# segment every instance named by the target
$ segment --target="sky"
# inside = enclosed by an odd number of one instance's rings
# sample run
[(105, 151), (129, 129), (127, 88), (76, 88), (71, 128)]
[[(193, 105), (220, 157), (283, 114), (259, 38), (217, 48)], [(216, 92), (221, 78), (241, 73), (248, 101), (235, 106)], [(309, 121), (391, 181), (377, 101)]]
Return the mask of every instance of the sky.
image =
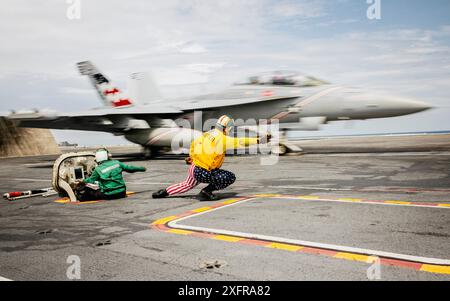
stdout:
[[(80, 18), (68, 18), (68, 11), (78, 0), (1, 0), (0, 17), (0, 112), (40, 108), (69, 112), (98, 107), (102, 104), (87, 79), (78, 74), (74, 63), (89, 59), (120, 87), (126, 89), (128, 76), (134, 72), (151, 72), (165, 97), (186, 97), (220, 90), (248, 75), (259, 72), (280, 69), (297, 70), (333, 83), (383, 91), (431, 103), (436, 108), (426, 112), (403, 117), (364, 121), (335, 122), (324, 126), (321, 132), (301, 133), (297, 135), (358, 134), (450, 130), (450, 0), (381, 0), (381, 19), (370, 20), (367, 16), (368, 0), (164, 0), (158, 1), (80, 0)], [(87, 145), (127, 144), (123, 138), (104, 133), (65, 131), (54, 131), (57, 141), (67, 141)]]

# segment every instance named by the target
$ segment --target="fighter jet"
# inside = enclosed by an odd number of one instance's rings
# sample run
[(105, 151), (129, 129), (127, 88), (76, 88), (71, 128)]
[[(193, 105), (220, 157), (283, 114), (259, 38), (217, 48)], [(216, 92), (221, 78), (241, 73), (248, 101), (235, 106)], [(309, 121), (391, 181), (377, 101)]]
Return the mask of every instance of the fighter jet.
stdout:
[[(292, 130), (319, 130), (321, 125), (331, 121), (348, 120), (360, 120), (400, 116), (424, 111), (432, 107), (427, 103), (380, 93), (371, 93), (352, 87), (336, 85), (298, 72), (288, 71), (276, 71), (253, 75), (236, 83), (224, 91), (196, 97), (172, 100), (164, 99), (157, 91), (157, 87), (150, 77), (142, 73), (132, 74), (130, 96), (126, 95), (106, 77), (89, 60), (77, 64), (80, 73), (87, 76), (103, 102), (103, 107), (75, 113), (61, 113), (45, 111), (23, 112), (11, 113), (7, 118), (15, 121), (22, 127), (109, 132), (116, 135), (123, 135), (126, 139), (143, 147), (144, 153), (148, 158), (164, 149), (172, 148), (174, 139), (182, 140), (185, 145), (189, 145), (192, 140), (207, 129), (206, 120), (213, 126), (215, 119), (226, 113), (237, 120), (236, 126), (247, 126), (246, 120), (265, 120), (269, 123), (276, 121), (282, 134)], [(274, 148), (274, 152), (282, 154), (295, 149), (283, 138)], [(188, 126), (180, 125), (180, 120), (185, 122)]]

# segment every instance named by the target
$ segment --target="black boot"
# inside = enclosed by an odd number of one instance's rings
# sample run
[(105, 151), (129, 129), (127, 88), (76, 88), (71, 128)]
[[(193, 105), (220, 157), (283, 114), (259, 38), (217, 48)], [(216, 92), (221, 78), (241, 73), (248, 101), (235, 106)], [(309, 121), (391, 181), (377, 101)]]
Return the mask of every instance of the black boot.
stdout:
[(153, 193), (152, 196), (153, 199), (157, 199), (164, 198), (170, 195), (168, 193), (166, 190), (167, 189), (162, 189), (158, 191)]
[(202, 201), (211, 201), (218, 200), (218, 197), (211, 192), (212, 191), (208, 191), (204, 189), (199, 193), (199, 195)]

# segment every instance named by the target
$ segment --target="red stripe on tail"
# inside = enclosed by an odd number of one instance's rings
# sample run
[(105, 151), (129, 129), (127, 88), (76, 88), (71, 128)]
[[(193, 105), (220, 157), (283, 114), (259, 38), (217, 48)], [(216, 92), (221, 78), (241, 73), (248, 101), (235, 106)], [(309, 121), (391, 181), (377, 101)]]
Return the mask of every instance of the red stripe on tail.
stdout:
[(119, 107), (132, 105), (132, 104), (129, 99), (120, 99), (116, 101), (113, 101), (112, 103), (113, 107)]
[(107, 90), (102, 93), (106, 96), (110, 94), (114, 94), (113, 95), (120, 92), (117, 88), (113, 88), (113, 90)]

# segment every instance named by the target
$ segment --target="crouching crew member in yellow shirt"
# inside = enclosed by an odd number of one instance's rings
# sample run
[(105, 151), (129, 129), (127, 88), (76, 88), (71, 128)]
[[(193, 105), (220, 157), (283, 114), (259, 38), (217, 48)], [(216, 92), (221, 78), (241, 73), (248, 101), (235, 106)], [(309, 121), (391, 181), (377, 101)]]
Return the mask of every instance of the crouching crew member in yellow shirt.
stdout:
[[(200, 197), (204, 200), (215, 200), (218, 198), (212, 192), (224, 189), (235, 182), (236, 176), (231, 172), (226, 170), (220, 169), (224, 161), (227, 149), (235, 149), (241, 146), (247, 146), (260, 143), (260, 138), (236, 138), (228, 136), (234, 126), (234, 120), (227, 115), (220, 117), (214, 129), (205, 133), (200, 137), (193, 141), (190, 148), (190, 157), (185, 160), (190, 166), (186, 180), (180, 183), (172, 185), (165, 189), (153, 193), (153, 198), (163, 198), (183, 193), (192, 189), (201, 183), (210, 184), (200, 192)], [(269, 135), (265, 140), (271, 139)]]

